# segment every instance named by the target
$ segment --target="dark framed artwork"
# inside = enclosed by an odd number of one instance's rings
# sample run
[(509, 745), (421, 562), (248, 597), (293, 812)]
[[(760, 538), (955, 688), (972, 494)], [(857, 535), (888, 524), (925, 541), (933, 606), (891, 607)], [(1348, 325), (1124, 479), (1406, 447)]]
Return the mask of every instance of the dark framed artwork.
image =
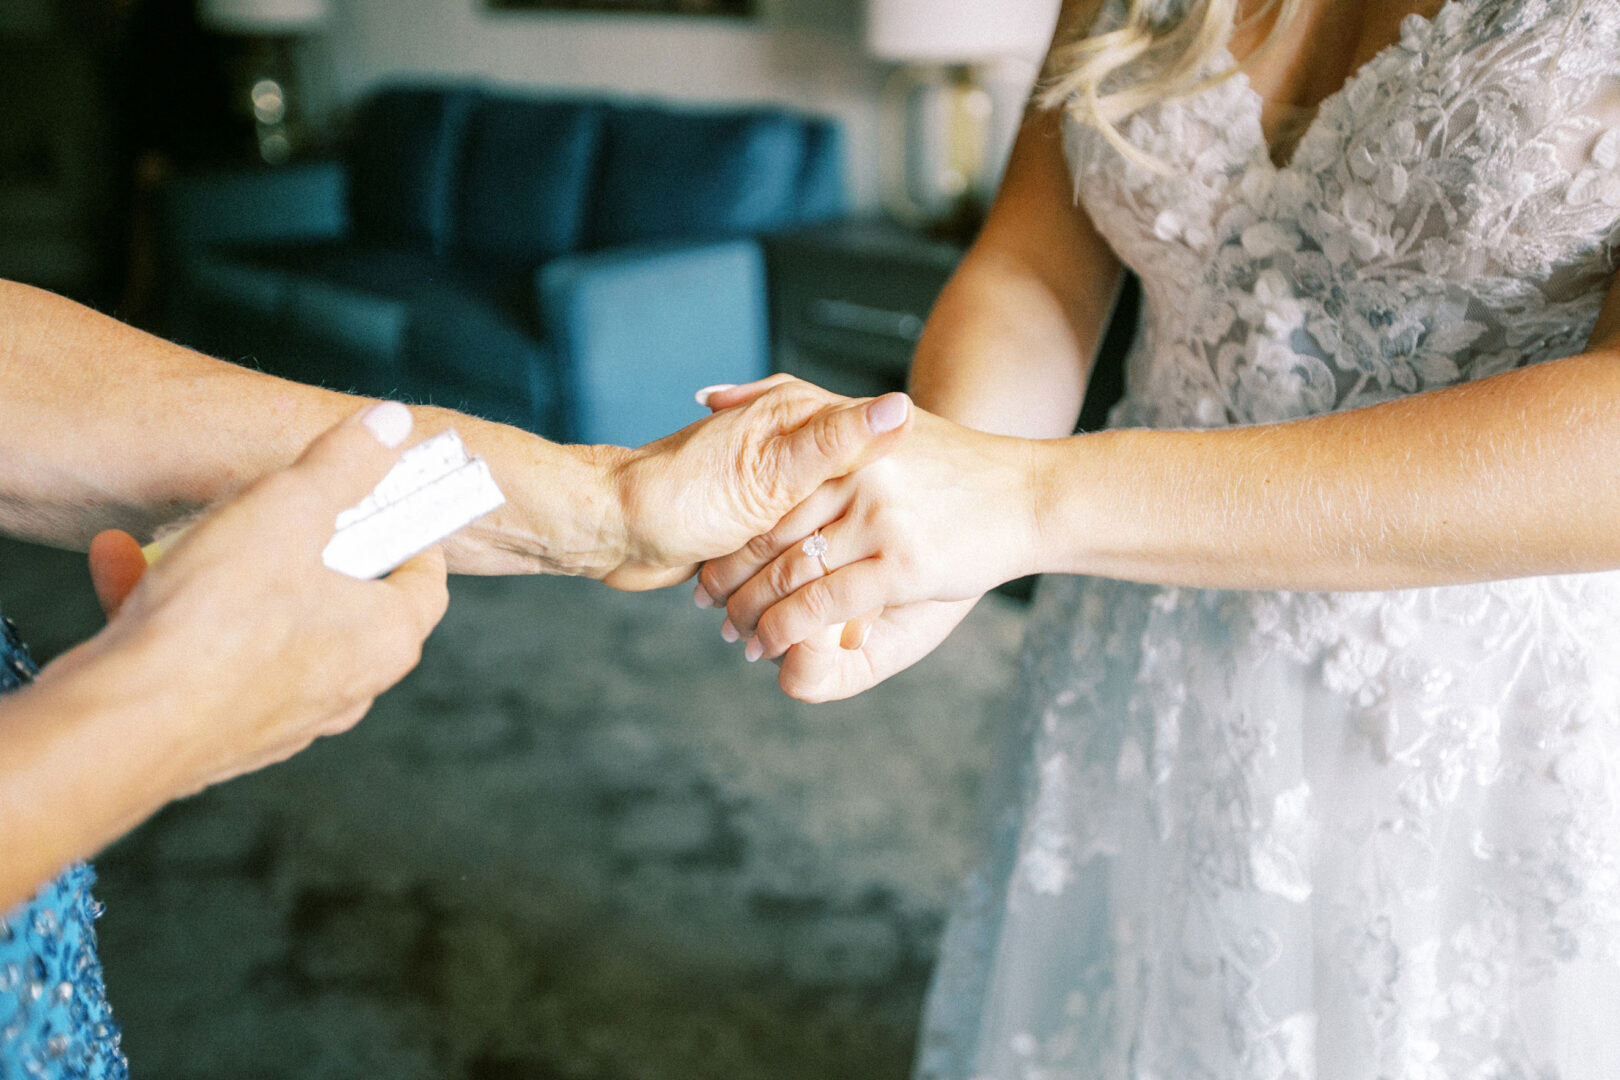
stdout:
[(755, 13), (757, 0), (485, 0), (491, 9), (510, 11), (562, 11), (742, 17), (752, 17)]

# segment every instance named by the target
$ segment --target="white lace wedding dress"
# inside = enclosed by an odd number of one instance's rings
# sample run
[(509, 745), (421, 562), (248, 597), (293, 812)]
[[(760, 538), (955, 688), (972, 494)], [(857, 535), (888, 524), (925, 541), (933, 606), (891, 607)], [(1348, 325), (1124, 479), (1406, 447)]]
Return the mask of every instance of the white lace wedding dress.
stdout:
[[(929, 1080), (1620, 1080), (1620, 573), (1381, 593), (1202, 592), (1077, 578), (1047, 580), (1033, 616), (1013, 748), (996, 792), (993, 838), (948, 927), (919, 1050), (918, 1075)], [(1070, 121), (1066, 143), (1080, 198), (1104, 235), (1144, 281), (1145, 312), (1115, 424), (1172, 428), (1261, 423), (1362, 406), (1581, 351), (1614, 272), (1620, 232), (1620, 0), (1451, 0), (1433, 20), (1409, 17), (1400, 36), (1323, 105), (1286, 167), (1269, 161), (1256, 94), (1240, 75), (1197, 97), (1154, 107), (1124, 124), (1125, 137), (1172, 167), (1167, 177), (1131, 165), (1095, 132)], [(1620, 484), (1620, 461), (1593, 486)]]

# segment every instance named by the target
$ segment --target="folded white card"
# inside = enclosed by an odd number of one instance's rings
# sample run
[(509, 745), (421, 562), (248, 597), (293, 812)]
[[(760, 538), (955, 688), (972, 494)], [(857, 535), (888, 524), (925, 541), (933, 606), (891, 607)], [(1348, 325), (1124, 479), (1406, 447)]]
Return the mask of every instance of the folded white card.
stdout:
[(359, 580), (381, 577), (429, 547), (504, 504), (505, 500), (483, 459), (472, 457), (454, 430), (448, 430), (409, 449), (364, 500), (336, 517), (336, 532), (322, 553), (324, 565)]

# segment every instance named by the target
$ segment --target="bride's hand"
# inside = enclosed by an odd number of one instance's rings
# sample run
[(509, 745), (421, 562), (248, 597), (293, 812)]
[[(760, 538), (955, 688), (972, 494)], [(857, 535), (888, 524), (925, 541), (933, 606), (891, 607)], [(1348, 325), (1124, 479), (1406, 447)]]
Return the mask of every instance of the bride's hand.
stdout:
[(788, 649), (779, 661), (778, 684), (787, 695), (810, 704), (838, 700), (857, 695), (916, 663), (940, 645), (975, 606), (977, 600), (951, 601), (929, 601), (889, 608), (859, 621), (858, 644), (845, 648), (837, 634), (815, 634)]
[[(914, 423), (889, 455), (859, 472), (826, 484), (771, 529), (732, 554), (706, 564), (698, 581), (709, 597), (727, 606), (730, 632), (747, 639), (750, 659), (781, 657), (828, 626), (884, 611), (861, 650), (866, 657), (836, 658), (842, 666), (864, 663), (886, 678), (895, 659), (906, 654), (913, 663), (916, 643), (946, 621), (942, 611), (932, 618), (906, 612), (917, 604), (971, 602), (994, 586), (1029, 572), (1035, 544), (1032, 459), (1029, 442), (984, 434), (915, 409)], [(826, 543), (824, 564), (803, 551), (802, 540), (819, 529)], [(909, 648), (885, 639), (904, 630)], [(785, 662), (784, 675), (796, 664), (809, 664), (809, 657)], [(813, 652), (827, 653), (825, 638), (817, 638)], [(958, 608), (952, 626), (967, 610)], [(884, 650), (881, 664), (872, 649)]]
[(910, 424), (911, 405), (905, 395), (891, 394), (874, 400), (842, 398), (784, 374), (757, 383), (726, 389), (714, 415), (654, 443), (624, 452), (614, 471), (627, 534), (627, 557), (602, 579), (612, 587), (632, 590), (664, 587), (689, 578), (701, 561), (729, 553), (770, 527), (829, 479), (843, 476), (886, 454)]

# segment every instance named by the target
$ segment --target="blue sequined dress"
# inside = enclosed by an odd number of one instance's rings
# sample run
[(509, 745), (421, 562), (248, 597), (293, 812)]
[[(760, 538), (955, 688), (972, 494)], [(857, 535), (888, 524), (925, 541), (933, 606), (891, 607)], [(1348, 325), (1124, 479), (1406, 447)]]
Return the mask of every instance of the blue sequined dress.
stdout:
[[(90, 896), (95, 874), (88, 865), (76, 863), (32, 898), (0, 918), (0, 1080), (127, 1080), (128, 1067), (120, 1048), (120, 1034), (107, 1003), (93, 924), (102, 907)], [(0, 693), (12, 692), (32, 679), (35, 668), (9, 619), (0, 618)]]

